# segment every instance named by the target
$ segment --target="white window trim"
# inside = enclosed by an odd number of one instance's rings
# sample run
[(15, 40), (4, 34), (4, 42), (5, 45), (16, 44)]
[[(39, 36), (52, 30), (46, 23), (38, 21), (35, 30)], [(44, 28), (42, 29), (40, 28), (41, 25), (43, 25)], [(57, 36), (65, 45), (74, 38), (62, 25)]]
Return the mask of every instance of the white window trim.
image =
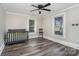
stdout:
[(29, 21), (30, 19), (35, 21), (34, 27), (35, 26), (34, 28), (34, 32), (32, 33), (29, 32), (29, 34), (36, 34), (36, 19), (34, 18), (29, 18), (27, 21), (27, 31), (29, 31)]
[(55, 35), (53, 30), (53, 34), (55, 37), (64, 38), (65, 40), (66, 36), (66, 13), (65, 12), (63, 13), (55, 14), (53, 17), (53, 21), (52, 19), (53, 25), (52, 23), (53, 27), (54, 30), (54, 23), (55, 25), (54, 21), (55, 23), (54, 18), (56, 17), (63, 16), (63, 37), (58, 35)]

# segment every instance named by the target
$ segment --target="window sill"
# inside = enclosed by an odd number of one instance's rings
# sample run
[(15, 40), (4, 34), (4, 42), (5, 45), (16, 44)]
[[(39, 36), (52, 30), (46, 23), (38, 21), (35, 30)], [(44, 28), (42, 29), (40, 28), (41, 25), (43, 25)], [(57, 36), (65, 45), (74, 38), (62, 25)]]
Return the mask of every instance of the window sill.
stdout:
[(33, 35), (37, 33), (35, 32), (31, 33), (29, 33), (29, 35)]

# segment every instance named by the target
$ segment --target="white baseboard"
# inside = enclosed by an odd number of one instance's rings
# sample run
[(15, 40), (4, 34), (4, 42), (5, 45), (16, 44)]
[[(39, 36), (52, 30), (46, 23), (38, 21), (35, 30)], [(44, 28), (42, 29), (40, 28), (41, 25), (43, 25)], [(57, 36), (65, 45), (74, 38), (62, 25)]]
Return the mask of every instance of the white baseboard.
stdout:
[(52, 41), (62, 44), (66, 46), (68, 46), (79, 50), (79, 45), (77, 44), (72, 43), (65, 41), (61, 39), (62, 40), (54, 38), (53, 38), (46, 36), (43, 37), (45, 38)]
[(3, 43), (2, 46), (0, 48), (0, 56), (5, 46)]

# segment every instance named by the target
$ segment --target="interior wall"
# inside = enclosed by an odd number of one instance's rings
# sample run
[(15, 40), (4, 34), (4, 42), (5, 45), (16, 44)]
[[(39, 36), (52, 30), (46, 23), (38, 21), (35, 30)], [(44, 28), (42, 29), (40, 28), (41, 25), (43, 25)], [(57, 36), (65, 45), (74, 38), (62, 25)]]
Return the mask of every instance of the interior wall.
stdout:
[(11, 13), (7, 13), (6, 18), (6, 31), (7, 33), (8, 29), (27, 29), (27, 24), (25, 23), (27, 23), (26, 19), (27, 20), (29, 16), (25, 16), (13, 14)]
[(5, 12), (1, 5), (0, 6), (0, 55), (3, 49), (4, 43), (4, 36), (5, 24)]
[(77, 44), (79, 44), (79, 25), (77, 26), (72, 26), (72, 24), (79, 24), (79, 6), (74, 8), (73, 8), (69, 10), (68, 10), (66, 14), (67, 14), (67, 34), (68, 32), (67, 37), (67, 41)]
[(27, 31), (27, 20), (30, 19), (36, 19), (36, 33), (30, 34), (29, 33), (30, 36), (28, 37), (33, 38), (38, 36), (38, 30), (41, 26), (41, 22), (39, 17), (37, 16), (25, 15), (23, 15), (15, 13), (7, 12), (6, 19), (6, 31), (7, 33), (8, 29), (26, 29)]
[(53, 27), (52, 23), (54, 22), (52, 22), (54, 14), (53, 14), (50, 16), (44, 16), (43, 24), (44, 32), (44, 36), (51, 37), (53, 41), (53, 39), (55, 39), (62, 40), (63, 42), (63, 40), (74, 44), (78, 44), (79, 46), (79, 26), (72, 26), (72, 24), (79, 24), (79, 6), (72, 8), (59, 12), (56, 12), (56, 14), (65, 13), (66, 19), (65, 18), (66, 22), (66, 38), (60, 39), (62, 38), (56, 37), (53, 33), (54, 30)]

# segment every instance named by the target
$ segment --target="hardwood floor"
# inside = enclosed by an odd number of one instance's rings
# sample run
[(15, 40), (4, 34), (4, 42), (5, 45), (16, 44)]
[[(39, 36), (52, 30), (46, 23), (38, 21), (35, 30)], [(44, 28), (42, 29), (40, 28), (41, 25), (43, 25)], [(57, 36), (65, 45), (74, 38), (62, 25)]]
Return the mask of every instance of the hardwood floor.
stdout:
[(74, 49), (63, 45), (49, 40), (40, 38), (41, 39), (36, 38), (35, 39), (31, 39), (28, 41), (27, 42), (18, 44), (10, 45), (5, 46), (5, 47), (1, 55), (4, 56), (78, 56), (79, 54), (79, 50)]

